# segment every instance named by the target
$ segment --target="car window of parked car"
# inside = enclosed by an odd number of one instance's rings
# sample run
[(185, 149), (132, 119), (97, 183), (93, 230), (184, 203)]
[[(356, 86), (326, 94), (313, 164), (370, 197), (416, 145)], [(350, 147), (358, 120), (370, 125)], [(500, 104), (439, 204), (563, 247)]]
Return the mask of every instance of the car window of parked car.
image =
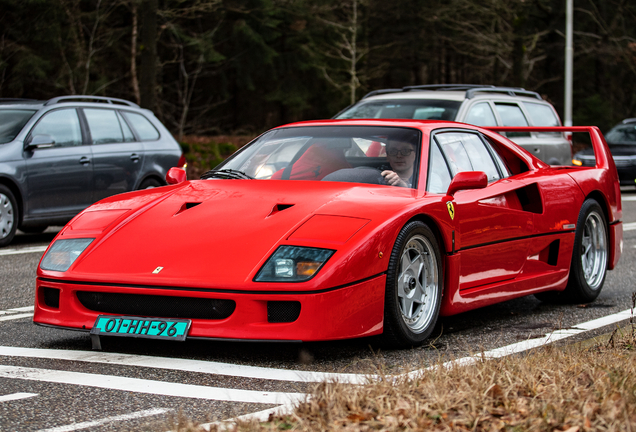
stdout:
[[(560, 126), (560, 121), (550, 106), (542, 104), (527, 102), (523, 103), (531, 119), (533, 126), (542, 126), (551, 127)], [(541, 133), (540, 136), (550, 136), (557, 137), (561, 135), (561, 134), (557, 132), (555, 133)]]
[(134, 142), (135, 138), (133, 133), (127, 123), (119, 112), (117, 112), (117, 117), (121, 126), (123, 135), (124, 135), (124, 141), (127, 142)]
[(76, 109), (63, 109), (52, 111), (44, 115), (38, 122), (31, 132), (31, 136), (40, 135), (47, 135), (51, 136), (54, 142), (54, 147), (60, 147), (77, 146), (82, 145), (82, 137), (79, 119)]
[(447, 191), (451, 181), (451, 176), (446, 162), (439, 148), (438, 144), (432, 140), (431, 145), (429, 167), (427, 183), (428, 181), (427, 191), (434, 193), (444, 193)]
[[(504, 126), (528, 126), (528, 122), (520, 107), (514, 103), (495, 103), (495, 106), (498, 113)], [(509, 138), (530, 137), (530, 134), (525, 132), (509, 132), (505, 135)]]
[(443, 132), (435, 135), (435, 138), (440, 145), (443, 152), (450, 167), (453, 177), (459, 172), (468, 171), (482, 171), (486, 173), (489, 182), (497, 180), (501, 178), (499, 172), (491, 155), (485, 144), (477, 134), (456, 132)]
[(124, 142), (124, 136), (123, 131), (115, 110), (85, 108), (83, 109), (90, 131), (93, 144), (98, 144), (119, 143)]
[(489, 103), (485, 102), (482, 102), (472, 106), (464, 122), (467, 123), (479, 126), (497, 126), (496, 118)]
[(160, 139), (160, 133), (148, 119), (143, 116), (143, 115), (126, 111), (123, 111), (123, 115), (130, 123), (132, 127), (141, 141), (154, 141)]
[(362, 118), (407, 119), (455, 120), (461, 102), (456, 101), (429, 99), (424, 99), (412, 100), (408, 99), (382, 100), (363, 102), (355, 105), (344, 112), (335, 117), (341, 119), (358, 119)]
[(605, 136), (607, 142), (611, 144), (636, 144), (636, 124), (620, 124), (611, 129)]
[(12, 110), (0, 110), (0, 144), (4, 144), (12, 141), (13, 140), (36, 111), (32, 110)]

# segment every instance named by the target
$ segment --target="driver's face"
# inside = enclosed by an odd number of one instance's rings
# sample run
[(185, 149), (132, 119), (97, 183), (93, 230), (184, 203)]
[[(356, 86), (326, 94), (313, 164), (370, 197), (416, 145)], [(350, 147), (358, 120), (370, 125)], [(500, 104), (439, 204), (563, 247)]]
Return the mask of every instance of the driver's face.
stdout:
[(392, 141), (388, 143), (387, 150), (387, 158), (393, 170), (398, 174), (409, 173), (412, 171), (416, 155), (415, 150), (413, 145), (409, 143), (396, 141)]

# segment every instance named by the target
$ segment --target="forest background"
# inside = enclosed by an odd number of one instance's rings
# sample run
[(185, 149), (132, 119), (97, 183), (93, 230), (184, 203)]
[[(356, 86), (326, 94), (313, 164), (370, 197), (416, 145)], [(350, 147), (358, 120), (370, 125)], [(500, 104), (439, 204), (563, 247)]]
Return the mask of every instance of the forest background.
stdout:
[[(555, 106), (563, 119), (565, 28), (565, 0), (286, 0), (0, 0), (0, 97), (47, 99), (58, 95), (81, 94), (126, 98), (152, 110), (180, 140), (186, 135), (256, 135), (271, 127), (297, 120), (329, 118), (371, 90), (425, 84), (461, 83), (517, 86), (536, 91)], [(575, 125), (598, 125), (604, 132), (619, 120), (636, 115), (636, 0), (574, 0), (574, 84), (573, 121)]]

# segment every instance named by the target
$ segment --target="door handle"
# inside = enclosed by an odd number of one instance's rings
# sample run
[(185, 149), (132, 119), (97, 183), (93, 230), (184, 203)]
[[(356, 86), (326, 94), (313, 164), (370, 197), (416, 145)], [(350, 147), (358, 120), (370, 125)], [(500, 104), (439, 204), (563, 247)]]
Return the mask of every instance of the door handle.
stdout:
[(79, 163), (83, 165), (85, 165), (90, 163), (90, 158), (84, 156), (80, 158)]
[(132, 154), (130, 158), (133, 162), (137, 163), (140, 159), (139, 155), (135, 154)]

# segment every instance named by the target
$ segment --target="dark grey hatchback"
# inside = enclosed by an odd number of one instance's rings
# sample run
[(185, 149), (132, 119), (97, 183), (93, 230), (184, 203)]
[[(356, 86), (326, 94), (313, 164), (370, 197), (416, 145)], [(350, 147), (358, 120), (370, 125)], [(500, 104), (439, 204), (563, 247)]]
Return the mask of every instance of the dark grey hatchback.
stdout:
[(64, 224), (82, 210), (100, 199), (120, 193), (164, 185), (166, 172), (172, 167), (185, 167), (185, 159), (178, 143), (152, 112), (126, 100), (91, 96), (63, 96), (44, 101), (12, 99), (0, 99), (0, 247), (9, 245), (18, 227), (25, 232), (42, 232), (47, 226)]

